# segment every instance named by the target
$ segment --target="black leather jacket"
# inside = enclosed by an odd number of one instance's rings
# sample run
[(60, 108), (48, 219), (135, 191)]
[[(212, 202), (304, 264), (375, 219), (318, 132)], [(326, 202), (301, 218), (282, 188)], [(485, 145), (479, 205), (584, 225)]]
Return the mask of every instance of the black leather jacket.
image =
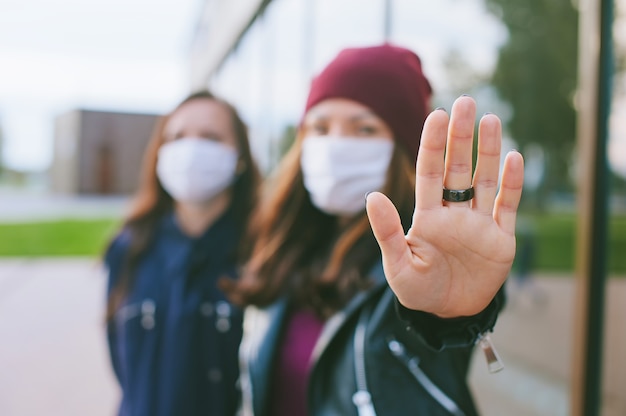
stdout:
[[(504, 300), (502, 289), (484, 311), (473, 317), (444, 320), (432, 315), (402, 308), (388, 286), (382, 273), (382, 267), (378, 266), (372, 274), (377, 285), (369, 291), (358, 295), (342, 310), (327, 321), (313, 351), (313, 363), (309, 381), (308, 404), (309, 416), (442, 415), (478, 415), (466, 381), (473, 346), (479, 334), (492, 330)], [(268, 401), (273, 365), (287, 311), (287, 301), (283, 299), (266, 308), (247, 308), (244, 320), (244, 335), (240, 350), (242, 367), (241, 382), (243, 397), (241, 413), (245, 416), (267, 416)]]

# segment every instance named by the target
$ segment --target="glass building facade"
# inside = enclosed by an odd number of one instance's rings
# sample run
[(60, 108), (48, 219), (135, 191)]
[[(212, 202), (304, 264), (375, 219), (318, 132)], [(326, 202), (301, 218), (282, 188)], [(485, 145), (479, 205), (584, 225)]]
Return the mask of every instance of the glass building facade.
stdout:
[[(250, 128), (255, 153), (265, 171), (269, 170), (280, 157), (280, 140), (288, 140), (289, 128), (297, 125), (303, 109), (309, 85), (313, 76), (344, 47), (373, 45), (387, 41), (412, 49), (421, 57), (425, 73), (433, 85), (435, 106), (450, 106), (454, 96), (463, 93), (489, 95), (479, 103), (486, 107), (494, 105), (488, 91), (479, 91), (483, 85), (477, 81), (489, 75), (497, 60), (497, 48), (506, 38), (506, 30), (500, 22), (485, 10), (482, 1), (472, 0), (465, 1), (441, 0), (434, 2), (423, 0), (341, 0), (272, 0), (243, 35), (233, 50), (212, 75), (209, 84), (212, 89), (229, 100), (240, 109)], [(445, 21), (439, 18), (443, 12), (446, 16)]]

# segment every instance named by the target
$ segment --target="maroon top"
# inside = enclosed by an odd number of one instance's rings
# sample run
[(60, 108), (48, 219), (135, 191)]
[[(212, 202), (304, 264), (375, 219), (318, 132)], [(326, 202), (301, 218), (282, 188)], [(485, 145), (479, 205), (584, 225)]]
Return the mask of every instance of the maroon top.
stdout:
[(311, 355), (324, 324), (324, 322), (315, 315), (313, 311), (307, 310), (297, 310), (292, 313), (288, 320), (276, 360), (276, 365), (271, 388), (269, 407), (271, 416), (280, 416), (307, 415), (307, 389)]

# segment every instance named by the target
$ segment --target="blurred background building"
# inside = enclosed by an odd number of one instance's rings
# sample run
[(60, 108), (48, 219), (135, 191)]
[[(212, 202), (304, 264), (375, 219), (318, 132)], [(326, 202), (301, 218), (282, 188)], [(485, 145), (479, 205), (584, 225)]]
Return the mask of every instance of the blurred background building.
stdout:
[(54, 146), (52, 164), (50, 168), (50, 188), (52, 192), (63, 194), (92, 194), (105, 195), (128, 194), (136, 190), (138, 183), (142, 157), (153, 130), (158, 115), (85, 110), (74, 110), (57, 117), (55, 123)]

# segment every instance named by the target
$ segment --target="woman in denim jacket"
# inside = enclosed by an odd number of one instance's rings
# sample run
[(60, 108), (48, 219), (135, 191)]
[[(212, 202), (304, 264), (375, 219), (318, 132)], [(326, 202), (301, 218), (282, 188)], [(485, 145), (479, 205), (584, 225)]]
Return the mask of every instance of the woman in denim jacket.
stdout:
[(112, 242), (105, 257), (109, 272), (107, 324), (111, 360), (123, 394), (118, 415), (141, 416), (233, 415), (239, 402), (239, 392), (236, 385), (239, 373), (237, 353), (242, 331), (242, 311), (229, 303), (217, 283), (221, 279), (235, 278), (237, 267), (247, 248), (242, 236), (255, 200), (259, 175), (251, 157), (246, 128), (233, 107), (205, 91), (191, 95), (159, 122), (145, 155), (142, 181), (132, 210), (119, 234)]

